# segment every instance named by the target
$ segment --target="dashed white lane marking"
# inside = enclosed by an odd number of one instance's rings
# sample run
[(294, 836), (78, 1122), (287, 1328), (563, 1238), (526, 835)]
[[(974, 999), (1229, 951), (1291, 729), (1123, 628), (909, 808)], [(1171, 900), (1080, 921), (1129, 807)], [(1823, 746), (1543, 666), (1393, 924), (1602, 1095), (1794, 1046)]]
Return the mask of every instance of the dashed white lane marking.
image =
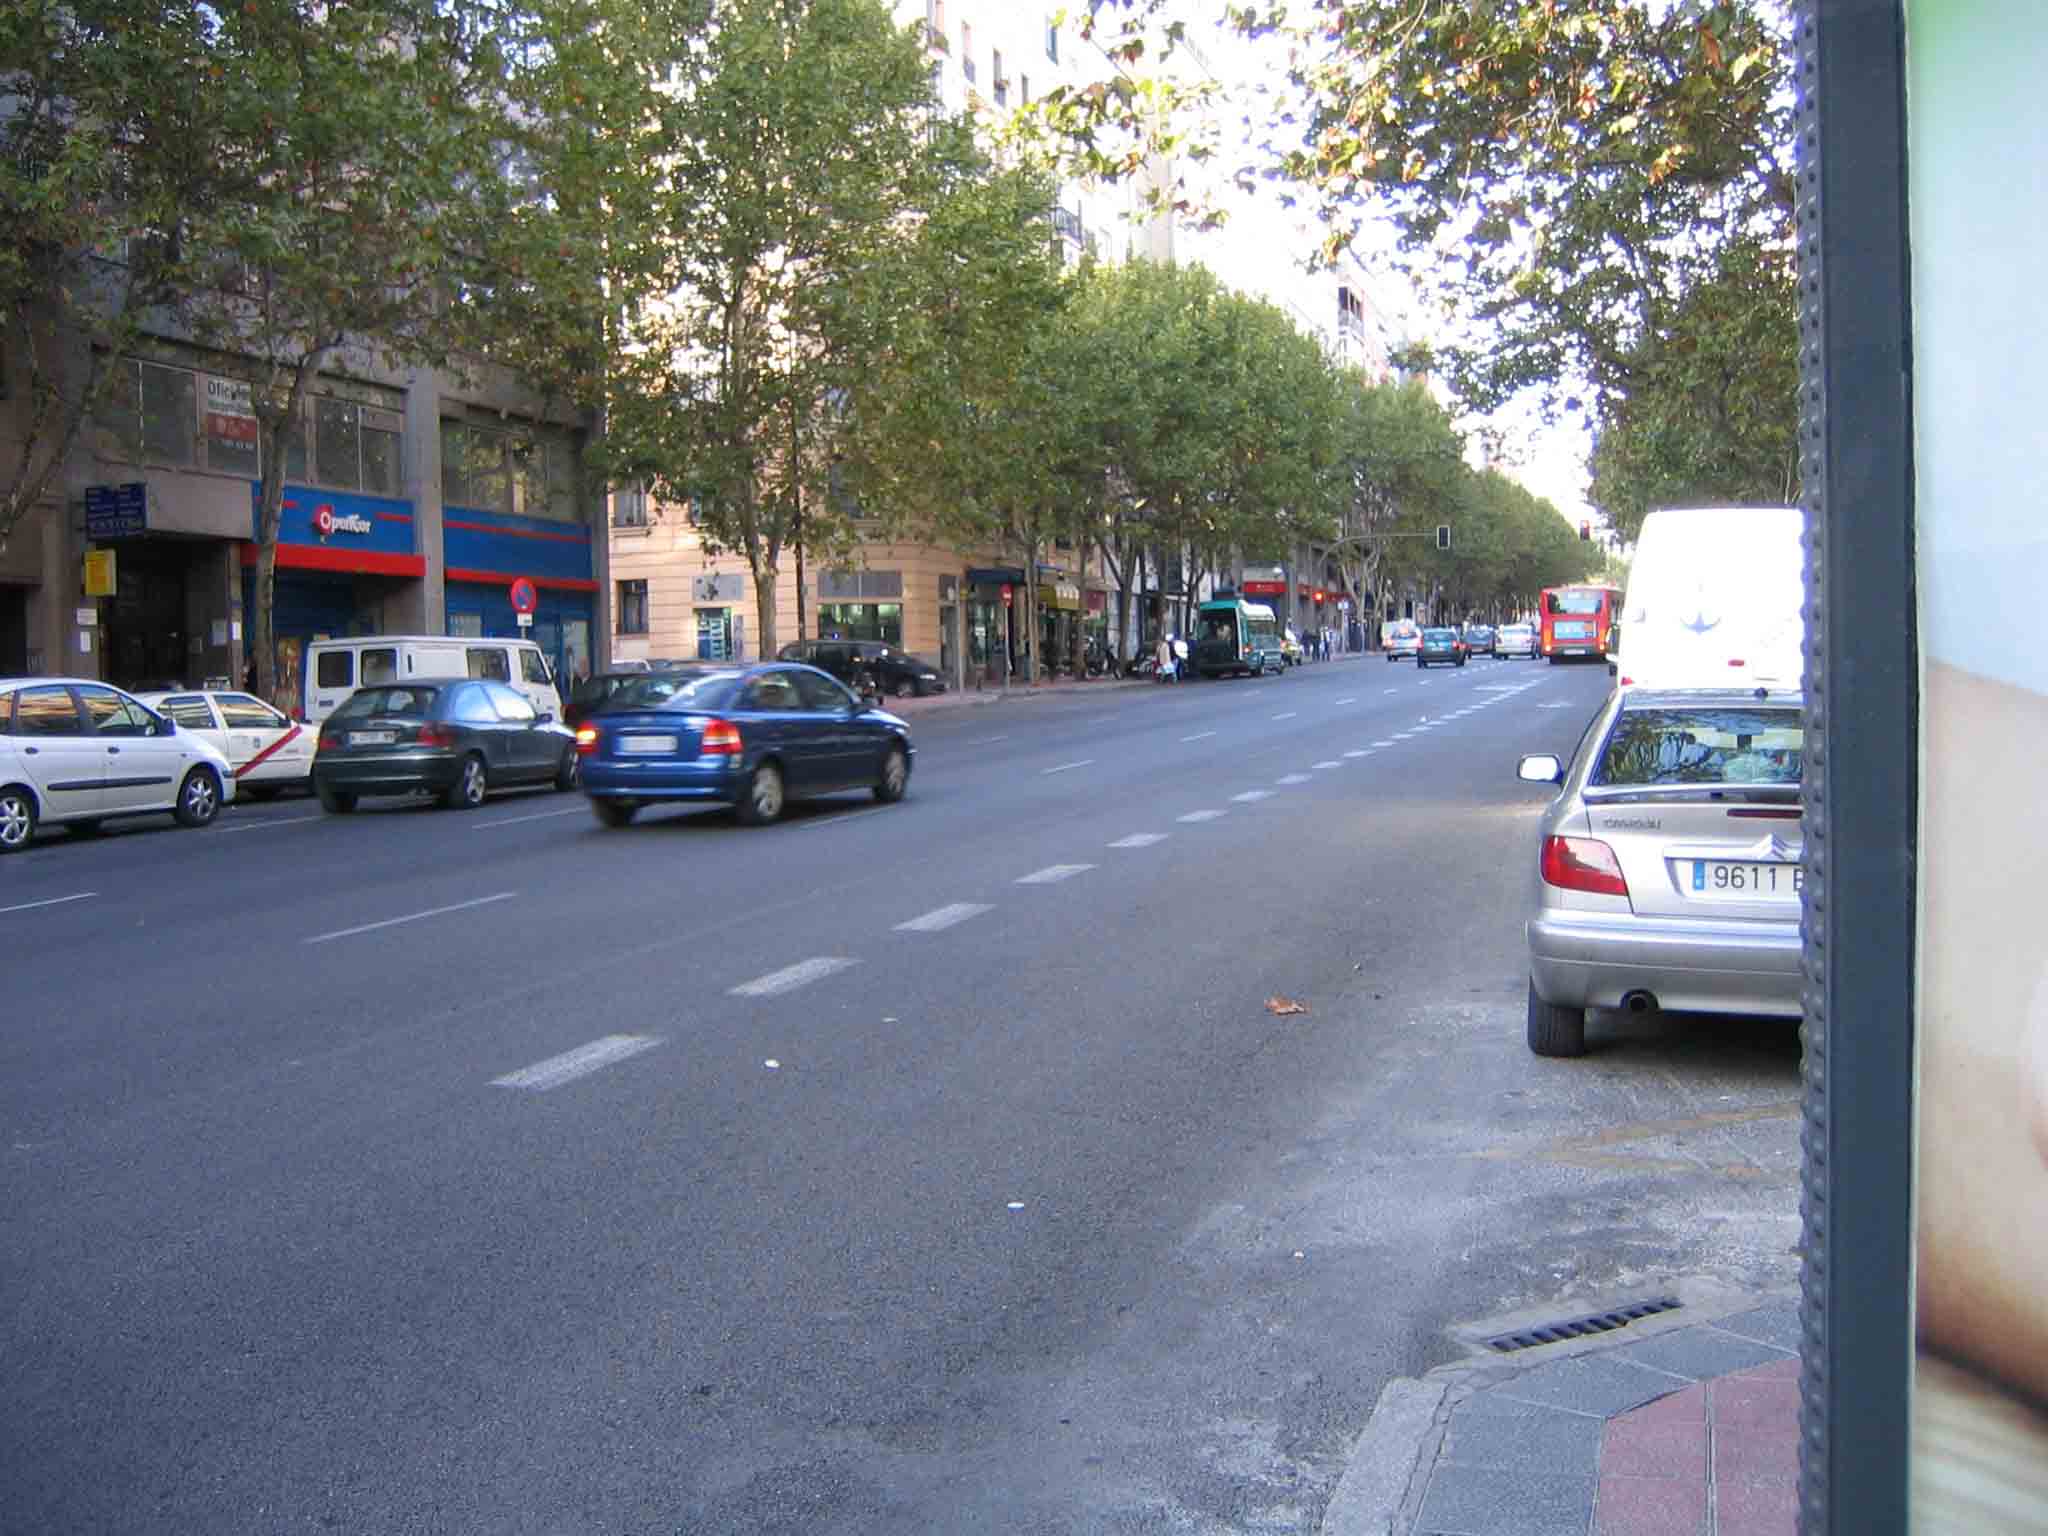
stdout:
[(224, 833), (235, 833), (266, 829), (274, 827), (326, 820), (326, 815), (320, 814), (252, 822), (218, 829)]
[(1308, 776), (1300, 774), (1287, 774), (1277, 779), (1276, 783), (1283, 785), (1296, 785), (1309, 782)]
[(1340, 706), (1350, 704), (1356, 702), (1355, 698), (1351, 697), (1336, 699), (1335, 704)]
[(502, 819), (473, 823), (472, 830), (481, 830), (567, 816), (584, 814), (584, 807), (580, 806)]
[(984, 745), (1002, 742), (1010, 738), (1006, 734), (974, 739), (962, 744), (964, 745)]
[(1219, 809), (1205, 809), (1185, 814), (1177, 818), (1178, 822), (1191, 824), (1205, 822), (1221, 818), (1228, 813)]
[(1390, 688), (1383, 689), (1383, 693), (1388, 694), (1393, 694), (1397, 692), (1397, 688)]
[(762, 997), (779, 995), (796, 989), (858, 964), (856, 959), (841, 957), (814, 957), (780, 969), (729, 989), (729, 995), (747, 997)]
[(1192, 742), (1214, 736), (1218, 733), (1214, 730), (1209, 730), (1182, 737), (1181, 742)]
[(1373, 742), (1372, 745), (1375, 749), (1388, 747), (1394, 744), (1392, 739), (1381, 739)]
[(864, 809), (820, 815), (798, 820), (783, 819), (765, 831), (772, 833), (785, 833), (840, 825), (856, 819), (887, 813), (891, 808), (886, 806), (875, 806)]
[(1247, 803), (1254, 802), (1271, 797), (1272, 792), (1265, 790), (1250, 790), (1231, 797), (1233, 801)]
[(1543, 709), (1562, 709), (1570, 707), (1568, 703), (1560, 701), (1542, 704), (1539, 707)]
[(1080, 760), (1041, 770), (1042, 776), (1060, 773), (1093, 764), (1094, 760)]
[(302, 944), (317, 944), (379, 930), (436, 916), (479, 907), (515, 898), (518, 893), (508, 891), (415, 913), (351, 927), (305, 938)]
[(613, 1035), (604, 1037), (521, 1070), (493, 1079), (491, 1085), (531, 1091), (546, 1091), (652, 1048), (659, 1043), (659, 1037), (624, 1035)]
[(1092, 869), (1094, 864), (1060, 864), (1049, 866), (1017, 879), (1016, 884), (1045, 884), (1056, 883)]
[(23, 903), (0, 908), (0, 915), (49, 907), (90, 899), (97, 896), (98, 892), (84, 892), (65, 896)]
[(1355, 749), (1347, 751), (1343, 754), (1345, 758), (1355, 759), (1366, 757), (1371, 755), (1371, 749)]
[(1284, 720), (1297, 717), (1298, 711), (1287, 711), (1273, 715), (1272, 719), (1276, 721)]
[(933, 910), (913, 919), (895, 925), (895, 931), (918, 932), (938, 932), (992, 910), (989, 904), (954, 903)]
[(1139, 833), (1111, 842), (1108, 846), (1113, 848), (1134, 849), (1150, 846), (1165, 839), (1168, 834), (1150, 833)]
[(1341, 766), (1339, 760), (1322, 760), (1313, 764), (1312, 767), (1317, 770), (1326, 770)]

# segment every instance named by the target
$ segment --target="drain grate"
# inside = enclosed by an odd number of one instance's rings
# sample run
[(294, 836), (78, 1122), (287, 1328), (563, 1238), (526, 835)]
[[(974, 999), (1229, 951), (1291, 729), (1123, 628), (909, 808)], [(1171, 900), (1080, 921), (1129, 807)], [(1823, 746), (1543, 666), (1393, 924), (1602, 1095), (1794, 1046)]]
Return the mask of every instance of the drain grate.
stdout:
[(1681, 1308), (1681, 1302), (1676, 1297), (1662, 1297), (1626, 1304), (1607, 1311), (1545, 1323), (1493, 1336), (1482, 1341), (1486, 1348), (1496, 1353), (1506, 1353), (1577, 1338), (1587, 1337), (1623, 1328), (1638, 1320)]

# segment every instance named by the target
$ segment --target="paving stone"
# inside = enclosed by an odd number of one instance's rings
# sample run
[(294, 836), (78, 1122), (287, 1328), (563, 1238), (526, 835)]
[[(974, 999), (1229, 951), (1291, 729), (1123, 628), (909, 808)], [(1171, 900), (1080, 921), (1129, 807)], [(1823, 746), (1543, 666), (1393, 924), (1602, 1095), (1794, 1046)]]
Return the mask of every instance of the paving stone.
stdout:
[(1707, 1386), (1704, 1382), (1695, 1384), (1654, 1400), (1617, 1417), (1613, 1422), (1626, 1423), (1654, 1423), (1677, 1422), (1705, 1424), (1707, 1408)]
[(1748, 1379), (1784, 1379), (1797, 1381), (1801, 1371), (1801, 1363), (1797, 1355), (1780, 1358), (1768, 1364), (1738, 1372), (1737, 1376)]
[(1593, 1531), (1596, 1536), (1707, 1536), (1709, 1529), (1706, 1483), (1702, 1477), (1683, 1483), (1669, 1479), (1603, 1475), (1598, 1484)]
[(1676, 1330), (1615, 1349), (1608, 1356), (1702, 1381), (1792, 1357), (1773, 1345), (1706, 1327), (1695, 1327)]
[(1608, 1422), (1600, 1447), (1599, 1471), (1603, 1479), (1611, 1474), (1638, 1477), (1682, 1478), (1704, 1482), (1708, 1468), (1708, 1431), (1704, 1421), (1637, 1421), (1627, 1416)]
[(1596, 1485), (1593, 1475), (1535, 1474), (1439, 1464), (1432, 1475), (1415, 1528), (1419, 1532), (1455, 1533), (1459, 1536), (1587, 1536)]
[(1735, 1482), (1752, 1483), (1770, 1482), (1796, 1484), (1799, 1472), (1797, 1437), (1782, 1431), (1728, 1429), (1717, 1425), (1713, 1435), (1713, 1476), (1718, 1488)]
[(1788, 1301), (1768, 1303), (1741, 1313), (1717, 1319), (1713, 1326), (1722, 1330), (1775, 1345), (1796, 1354), (1800, 1350), (1802, 1337), (1798, 1302)]
[(1632, 1364), (1604, 1354), (1557, 1360), (1520, 1375), (1497, 1389), (1501, 1394), (1518, 1399), (1609, 1417), (1688, 1386), (1688, 1380), (1659, 1370)]
[(1796, 1440), (1799, 1396), (1797, 1381), (1733, 1377), (1710, 1383), (1708, 1389), (1710, 1417), (1717, 1427), (1753, 1428), (1784, 1433)]
[(1715, 1485), (1715, 1529), (1718, 1536), (1798, 1536), (1798, 1499), (1796, 1483), (1736, 1483)]
[(1603, 1427), (1601, 1421), (1590, 1416), (1540, 1408), (1518, 1415), (1458, 1412), (1453, 1418), (1439, 1460), (1444, 1463), (1530, 1472), (1596, 1472)]

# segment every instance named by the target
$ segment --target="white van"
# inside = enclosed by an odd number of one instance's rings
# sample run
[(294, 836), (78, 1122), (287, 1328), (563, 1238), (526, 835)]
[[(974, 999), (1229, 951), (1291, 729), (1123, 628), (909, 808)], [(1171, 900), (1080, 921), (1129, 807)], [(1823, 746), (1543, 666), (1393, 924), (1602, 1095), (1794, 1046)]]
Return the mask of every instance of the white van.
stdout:
[(486, 678), (506, 683), (522, 692), (540, 714), (560, 721), (563, 705), (543, 652), (531, 640), (442, 636), (362, 636), (310, 642), (303, 661), (303, 719), (309, 724), (320, 724), (358, 687), (418, 678), (453, 677)]
[(1618, 686), (1799, 689), (1803, 678), (1805, 550), (1803, 512), (1797, 507), (1754, 506), (1664, 509), (1647, 514), (1636, 542), (1621, 610), (1614, 670)]

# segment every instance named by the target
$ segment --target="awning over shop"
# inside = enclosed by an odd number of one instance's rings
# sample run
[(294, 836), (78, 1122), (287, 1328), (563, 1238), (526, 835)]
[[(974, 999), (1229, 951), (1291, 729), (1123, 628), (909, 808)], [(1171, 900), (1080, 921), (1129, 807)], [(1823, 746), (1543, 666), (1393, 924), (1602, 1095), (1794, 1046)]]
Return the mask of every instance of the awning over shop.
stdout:
[(1080, 611), (1082, 604), (1081, 590), (1078, 584), (1070, 581), (1060, 581), (1041, 584), (1038, 593), (1040, 606), (1047, 609), (1067, 611)]

